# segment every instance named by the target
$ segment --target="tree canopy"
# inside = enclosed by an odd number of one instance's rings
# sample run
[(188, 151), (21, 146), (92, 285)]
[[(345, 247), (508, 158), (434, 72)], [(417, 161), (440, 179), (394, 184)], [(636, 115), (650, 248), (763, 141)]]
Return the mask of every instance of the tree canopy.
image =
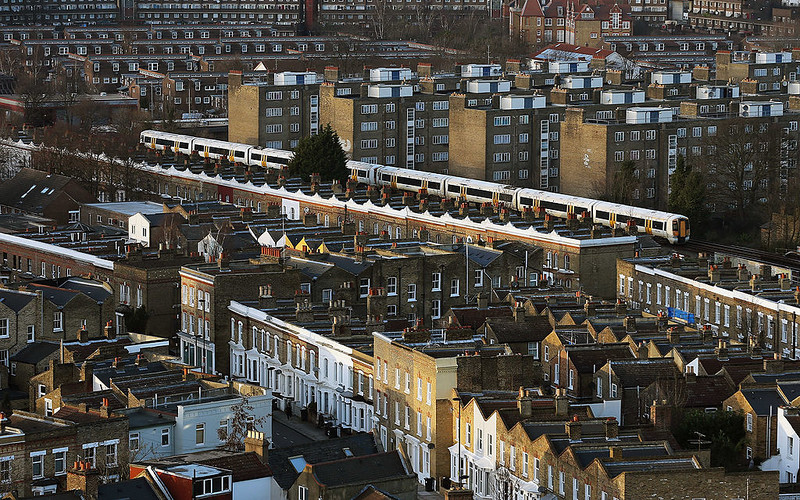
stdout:
[(318, 134), (302, 138), (295, 149), (294, 154), (288, 165), (289, 174), (293, 176), (299, 176), (305, 180), (313, 173), (319, 173), (322, 180), (345, 180), (349, 174), (346, 165), (347, 158), (336, 133), (328, 123)]
[(711, 441), (711, 463), (712, 467), (722, 466), (729, 470), (739, 469), (743, 466), (741, 453), (747, 443), (744, 427), (744, 416), (742, 412), (725, 411), (707, 412), (700, 410), (691, 410), (686, 413), (673, 430), (674, 436), (682, 446), (691, 449), (697, 446), (698, 433), (702, 434), (702, 439)]
[(670, 177), (669, 211), (687, 216), (693, 228), (700, 227), (706, 215), (705, 201), (706, 189), (706, 180), (700, 171), (691, 167), (685, 160), (683, 156), (678, 156), (675, 172)]

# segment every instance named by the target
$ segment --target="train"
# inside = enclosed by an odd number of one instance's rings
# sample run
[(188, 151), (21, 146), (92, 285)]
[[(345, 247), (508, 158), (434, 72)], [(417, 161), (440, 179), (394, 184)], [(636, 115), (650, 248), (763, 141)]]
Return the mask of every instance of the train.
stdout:
[[(561, 218), (576, 217), (590, 217), (594, 223), (614, 228), (633, 226), (640, 232), (665, 238), (672, 244), (684, 244), (690, 239), (690, 225), (687, 217), (677, 214), (530, 188), (522, 188), (490, 182), (350, 160), (347, 165), (352, 178), (363, 184), (378, 187), (388, 186), (399, 190), (417, 192), (424, 189), (429, 194), (444, 198), (459, 199), (470, 202), (500, 204), (518, 211), (533, 209)], [(213, 159), (226, 158), (230, 161), (264, 168), (279, 169), (287, 165), (293, 153), (289, 151), (248, 145), (152, 130), (144, 130), (140, 136), (140, 143), (148, 148), (156, 150), (168, 150), (189, 155), (195, 153), (202, 157)]]

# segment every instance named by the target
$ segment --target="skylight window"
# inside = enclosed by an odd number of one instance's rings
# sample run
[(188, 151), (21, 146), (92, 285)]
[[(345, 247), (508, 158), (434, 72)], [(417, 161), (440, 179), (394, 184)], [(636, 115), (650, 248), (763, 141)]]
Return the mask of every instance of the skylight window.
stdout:
[(296, 456), (294, 457), (290, 457), (289, 460), (292, 465), (299, 474), (305, 467), (306, 463), (307, 463), (303, 456)]

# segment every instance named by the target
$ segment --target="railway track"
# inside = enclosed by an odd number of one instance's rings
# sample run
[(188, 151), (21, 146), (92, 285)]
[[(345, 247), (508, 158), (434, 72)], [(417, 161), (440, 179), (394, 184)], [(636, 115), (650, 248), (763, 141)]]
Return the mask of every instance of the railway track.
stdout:
[(685, 244), (681, 245), (667, 245), (674, 251), (680, 253), (685, 253), (689, 252), (694, 253), (702, 252), (711, 253), (723, 253), (760, 262), (767, 264), (785, 268), (792, 270), (795, 277), (800, 275), (800, 257), (789, 256), (742, 246), (730, 245), (692, 239)]

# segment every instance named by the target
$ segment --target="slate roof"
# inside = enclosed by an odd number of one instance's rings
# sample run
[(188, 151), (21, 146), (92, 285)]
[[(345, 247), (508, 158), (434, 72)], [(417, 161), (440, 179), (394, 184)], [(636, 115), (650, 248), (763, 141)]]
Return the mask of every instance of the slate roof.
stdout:
[(144, 477), (137, 478), (103, 484), (98, 485), (98, 500), (125, 500), (129, 499), (144, 500), (160, 500), (160, 498), (149, 481)]
[(459, 325), (467, 327), (478, 328), (485, 322), (487, 318), (491, 317), (512, 316), (512, 309), (507, 305), (491, 305), (485, 309), (474, 307), (454, 307), (449, 310), (454, 315), (457, 320)]
[(609, 360), (614, 361), (628, 359), (632, 359), (633, 355), (628, 344), (597, 344), (588, 346), (566, 346), (567, 352), (570, 360), (579, 373), (593, 373), (608, 362)]
[(408, 477), (409, 473), (406, 469), (398, 452), (394, 449), (393, 451), (364, 456), (358, 456), (327, 462), (320, 463), (312, 465), (312, 473), (319, 484), (329, 487), (393, 478)]
[(59, 344), (48, 342), (35, 342), (28, 344), (21, 350), (12, 356), (11, 356), (10, 360), (14, 362), (32, 364), (37, 364), (59, 349)]
[(272, 476), (272, 472), (267, 464), (262, 463), (255, 451), (247, 453), (227, 453), (218, 457), (198, 460), (198, 463), (214, 467), (231, 470), (234, 482), (244, 481)]
[(364, 489), (350, 500), (399, 500), (394, 496), (377, 489), (372, 485), (367, 485)]
[[(61, 194), (62, 190), (73, 180), (69, 177), (26, 168), (24, 168), (12, 178), (0, 184), (0, 199), (4, 205), (27, 212), (40, 213)], [(87, 191), (85, 196), (75, 201), (84, 202), (94, 201)]]
[(716, 407), (720, 406), (722, 402), (736, 392), (736, 387), (727, 377), (718, 375), (712, 376), (696, 376), (694, 383), (686, 383), (686, 406), (698, 408)]
[(539, 316), (528, 316), (522, 321), (516, 322), (513, 317), (501, 317), (487, 318), (486, 323), (491, 329), (499, 343), (534, 342), (541, 341), (553, 331), (552, 327), (547, 317)]
[(19, 312), (29, 303), (36, 298), (35, 296), (27, 293), (22, 293), (14, 290), (4, 289), (0, 289), (0, 302), (15, 312)]
[(34, 291), (38, 290), (42, 292), (44, 298), (59, 307), (63, 307), (79, 294), (80, 292), (74, 290), (70, 290), (48, 285), (45, 285), (36, 283), (32, 283), (28, 285)]
[(776, 388), (748, 388), (740, 390), (742, 394), (748, 403), (759, 416), (770, 415), (770, 408), (773, 415), (777, 415), (779, 406), (785, 405), (788, 403), (781, 395)]
[(346, 457), (343, 449), (348, 448), (356, 456), (373, 455), (379, 452), (371, 434), (362, 433), (346, 437), (324, 441), (319, 441), (291, 447), (271, 449), (269, 454), (268, 463), (275, 480), (282, 489), (287, 490), (293, 485), (299, 474), (288, 460), (292, 457), (302, 456), (306, 462), (313, 464), (342, 459)]
[(614, 373), (619, 379), (623, 388), (628, 387), (646, 387), (660, 379), (666, 379), (673, 380), (679, 373), (678, 369), (671, 359), (637, 359), (635, 360), (613, 361), (611, 366)]
[(59, 288), (78, 291), (90, 297), (99, 303), (103, 303), (113, 292), (104, 286), (100, 282), (83, 278), (75, 277), (71, 277), (59, 284)]

